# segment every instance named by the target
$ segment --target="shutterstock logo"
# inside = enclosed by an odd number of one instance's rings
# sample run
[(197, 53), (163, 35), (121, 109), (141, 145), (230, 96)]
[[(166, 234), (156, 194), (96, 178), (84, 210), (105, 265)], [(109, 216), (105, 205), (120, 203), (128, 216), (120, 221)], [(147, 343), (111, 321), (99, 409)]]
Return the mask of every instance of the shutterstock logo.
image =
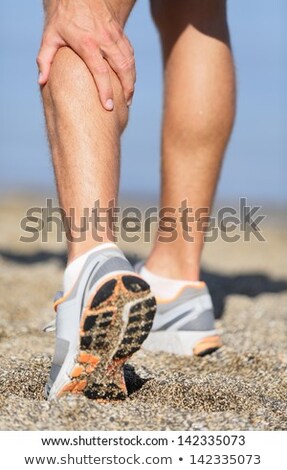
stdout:
[(160, 242), (167, 243), (174, 241), (180, 237), (189, 242), (193, 242), (197, 233), (202, 232), (206, 243), (212, 242), (220, 238), (226, 242), (232, 243), (242, 240), (247, 242), (254, 238), (260, 242), (266, 241), (264, 237), (260, 226), (267, 215), (260, 214), (261, 206), (248, 206), (246, 198), (240, 198), (237, 208), (229, 206), (220, 207), (215, 214), (209, 215), (209, 208), (199, 207), (195, 208), (188, 206), (187, 200), (183, 200), (179, 207), (164, 207), (159, 209), (155, 206), (149, 207), (143, 210), (135, 205), (122, 208), (115, 205), (115, 201), (111, 200), (107, 207), (101, 207), (99, 201), (95, 201), (93, 208), (83, 208), (80, 215), (73, 207), (67, 213), (60, 206), (53, 206), (53, 199), (47, 199), (45, 207), (32, 207), (27, 210), (26, 215), (21, 221), (21, 228), (24, 233), (20, 238), (21, 242), (30, 243), (40, 240), (47, 243), (50, 233), (56, 232), (56, 240), (61, 242), (65, 239), (74, 242), (83, 242), (87, 236), (92, 237), (97, 243), (107, 239), (117, 242), (121, 241), (134, 243), (140, 240), (149, 243), (155, 235)]

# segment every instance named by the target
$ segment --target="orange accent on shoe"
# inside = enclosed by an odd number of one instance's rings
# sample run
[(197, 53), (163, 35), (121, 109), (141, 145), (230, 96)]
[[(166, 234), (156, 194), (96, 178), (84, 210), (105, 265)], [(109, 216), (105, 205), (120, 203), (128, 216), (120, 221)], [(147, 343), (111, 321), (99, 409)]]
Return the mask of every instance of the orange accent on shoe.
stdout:
[(220, 337), (216, 335), (217, 336), (210, 336), (203, 339), (194, 345), (193, 350), (194, 355), (199, 355), (210, 349), (217, 349), (221, 347), (222, 346), (222, 342)]
[(82, 380), (76, 383), (72, 391), (72, 393), (77, 393), (83, 391), (87, 384), (87, 380), (85, 379)]
[(56, 311), (57, 313), (57, 308), (59, 304), (63, 303), (69, 296), (72, 291), (72, 289), (67, 292), (61, 297), (56, 301), (55, 301), (53, 305), (55, 313)]
[(73, 382), (70, 382), (67, 384), (59, 391), (58, 396), (61, 396), (63, 393), (70, 392), (74, 389), (75, 384), (74, 380)]
[(78, 358), (78, 362), (81, 363), (87, 363), (96, 365), (97, 364), (100, 362), (100, 358), (91, 354), (86, 353), (82, 352), (81, 351)]
[(159, 297), (156, 298), (157, 303), (160, 304), (166, 304), (177, 299), (184, 291), (186, 289), (191, 287), (197, 289), (203, 289), (206, 285), (207, 284), (203, 281), (197, 281), (193, 283), (191, 281), (188, 285), (188, 283), (179, 290), (176, 295), (167, 299), (162, 299)]
[(83, 366), (80, 366), (78, 365), (74, 367), (72, 371), (70, 376), (73, 378), (76, 378), (80, 376), (84, 371), (85, 370)]

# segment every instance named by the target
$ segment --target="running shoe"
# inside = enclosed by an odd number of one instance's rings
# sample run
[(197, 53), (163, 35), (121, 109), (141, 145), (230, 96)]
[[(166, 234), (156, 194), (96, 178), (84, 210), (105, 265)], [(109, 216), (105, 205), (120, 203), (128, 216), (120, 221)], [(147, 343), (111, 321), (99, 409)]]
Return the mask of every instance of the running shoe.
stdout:
[[(144, 349), (152, 351), (163, 351), (169, 353), (180, 355), (192, 355), (203, 356), (213, 352), (222, 346), (221, 340), (215, 325), (214, 309), (209, 291), (205, 283), (201, 282), (190, 282), (178, 292), (176, 296), (165, 300), (156, 297), (157, 309), (151, 332), (143, 344)], [(143, 266), (142, 262), (136, 264), (135, 268), (136, 272), (140, 273)]]
[(139, 349), (151, 330), (152, 324), (156, 309), (156, 301), (150, 290), (149, 286), (134, 270), (123, 254), (119, 249), (113, 247), (103, 249), (93, 253), (89, 256), (76, 282), (70, 292), (65, 295), (58, 295), (54, 305), (56, 312), (56, 341), (55, 352), (48, 382), (46, 386), (46, 397), (50, 400), (64, 395), (68, 393), (81, 394), (94, 399), (124, 399), (127, 395), (123, 368), (126, 361)]

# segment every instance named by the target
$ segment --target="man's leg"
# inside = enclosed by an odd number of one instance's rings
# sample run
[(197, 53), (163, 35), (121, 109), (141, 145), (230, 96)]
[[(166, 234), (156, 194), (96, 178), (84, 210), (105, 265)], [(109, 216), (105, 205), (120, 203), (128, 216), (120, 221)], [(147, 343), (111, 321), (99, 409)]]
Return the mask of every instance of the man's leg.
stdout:
[[(97, 246), (90, 227), (82, 241), (77, 241), (79, 233), (71, 226), (71, 235), (76, 238), (68, 244), (68, 264), (64, 277), (64, 294), (54, 303), (57, 313), (56, 328), (57, 332), (55, 352), (46, 391), (47, 398), (52, 399), (67, 393), (82, 393), (91, 398), (124, 398), (127, 393), (123, 370), (124, 362), (138, 350), (150, 331), (155, 311), (155, 301), (146, 282), (136, 274), (122, 252), (110, 241), (107, 223), (100, 235), (103, 239)], [(97, 199), (101, 207), (108, 207), (109, 202), (117, 198), (119, 170), (120, 136), (127, 122), (128, 112), (120, 83), (116, 75), (109, 69), (112, 78), (114, 109), (110, 112), (103, 109), (93, 78), (85, 64), (71, 49), (65, 47), (58, 51), (52, 65), (48, 82), (43, 89), (43, 99), (60, 203), (67, 215), (73, 209), (77, 213), (74, 222), (77, 226), (84, 209), (92, 210)], [(114, 12), (123, 25), (134, 2), (118, 0), (112, 2)]]
[[(110, 202), (117, 199), (119, 176), (120, 138), (128, 119), (128, 109), (125, 102), (121, 85), (118, 78), (109, 66), (114, 95), (114, 111), (105, 111), (101, 104), (94, 80), (86, 65), (72, 49), (63, 46), (58, 52), (53, 63), (48, 83), (43, 87), (42, 92), (48, 132), (60, 205), (68, 216), (72, 210), (75, 214), (69, 238), (74, 237), (74, 242), (68, 241), (68, 258), (69, 262), (94, 246), (98, 243), (93, 236), (90, 223), (89, 228), (83, 235), (84, 240), (80, 241), (80, 233), (76, 230), (81, 226), (80, 219), (85, 208), (89, 210), (89, 216), (96, 200), (102, 208), (107, 208)], [(113, 2), (114, 11), (124, 26), (135, 0), (127, 0), (123, 2), (117, 0)], [(112, 241), (107, 222), (100, 234), (103, 242)], [(108, 216), (108, 213), (101, 213), (101, 217)], [(48, 7), (52, 2), (45, 2)]]
[[(225, 148), (231, 132), (235, 111), (235, 77), (226, 16), (226, 0), (151, 0), (152, 13), (161, 37), (164, 61), (165, 93), (162, 140), (162, 182), (161, 207), (179, 208), (183, 200), (187, 200), (187, 205), (194, 210), (202, 208), (211, 208)], [(181, 225), (178, 221), (177, 226), (178, 235), (177, 240), (171, 243), (162, 243), (157, 241), (146, 265), (153, 273), (175, 279), (183, 279), (195, 281), (199, 279), (200, 263), (204, 232), (198, 230), (196, 223), (188, 223), (195, 241), (191, 242), (184, 239)]]
[[(208, 209), (201, 215), (207, 217), (210, 210), (224, 152), (233, 125), (235, 94), (234, 73), (225, 8), (225, 0), (151, 0), (153, 17), (160, 33), (164, 58), (165, 98), (162, 139), (162, 180), (161, 207), (175, 209), (177, 237), (175, 241), (164, 242), (157, 239), (151, 254), (145, 265), (137, 269), (150, 285), (157, 299), (158, 312), (155, 318), (152, 331), (145, 343), (146, 348), (152, 350), (160, 350), (172, 353), (204, 355), (221, 347), (221, 341), (216, 329), (213, 308), (208, 288), (203, 282), (199, 282), (200, 262), (204, 233), (197, 222), (188, 222), (190, 233), (183, 232), (187, 229), (181, 222), (179, 209), (183, 201), (194, 211), (187, 215), (192, 216), (201, 209)], [(158, 233), (167, 240), (167, 234), (159, 228)]]

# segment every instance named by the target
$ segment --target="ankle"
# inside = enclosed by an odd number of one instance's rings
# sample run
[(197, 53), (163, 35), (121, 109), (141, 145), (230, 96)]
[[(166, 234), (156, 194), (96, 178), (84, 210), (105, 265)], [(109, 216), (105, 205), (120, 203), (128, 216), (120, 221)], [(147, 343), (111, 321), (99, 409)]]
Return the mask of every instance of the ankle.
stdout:
[(151, 272), (156, 275), (176, 280), (200, 281), (200, 259), (192, 253), (187, 253), (183, 256), (179, 253), (175, 251), (170, 250), (170, 252), (161, 253), (154, 251), (148, 259), (145, 264), (146, 268)]

